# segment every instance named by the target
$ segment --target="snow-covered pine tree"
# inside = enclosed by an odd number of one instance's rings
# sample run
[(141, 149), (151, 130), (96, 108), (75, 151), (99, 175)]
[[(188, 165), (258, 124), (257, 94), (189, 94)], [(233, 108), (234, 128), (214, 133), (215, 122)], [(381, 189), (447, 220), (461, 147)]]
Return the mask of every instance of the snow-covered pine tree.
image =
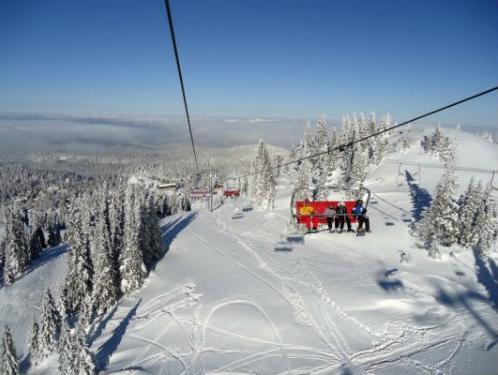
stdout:
[(93, 268), (88, 237), (89, 227), (89, 220), (83, 212), (81, 205), (85, 205), (86, 200), (77, 199), (72, 205), (69, 217), (69, 227), (68, 242), (71, 248), (68, 258), (68, 269), (62, 292), (62, 297), (65, 309), (68, 314), (74, 314), (79, 311), (84, 300), (87, 295), (91, 295), (93, 288)]
[[(298, 200), (302, 200), (310, 197), (310, 187), (313, 177), (313, 164), (311, 158), (306, 158), (295, 164), (298, 174), (295, 189), (295, 198)], [(312, 130), (308, 122), (306, 125), (303, 138), (293, 152), (296, 154), (292, 158), (300, 159), (308, 156), (313, 153), (314, 141), (312, 135)]]
[(476, 220), (476, 228), (478, 228), (476, 238), (476, 245), (481, 255), (486, 256), (492, 248), (495, 242), (495, 238), (498, 225), (496, 214), (496, 203), (492, 200), (490, 187), (488, 186), (482, 194), (481, 204), (477, 211)]
[(77, 327), (82, 326), (78, 324), (75, 329), (70, 327), (70, 326), (66, 321), (63, 325), (63, 330), (59, 348), (58, 370), (61, 375), (69, 374), (86, 375), (91, 375), (95, 374), (95, 369), (96, 365), (93, 353), (89, 349), (86, 342), (85, 332)]
[(477, 237), (477, 232), (481, 229), (476, 226), (476, 217), (480, 209), (482, 209), (481, 205), (482, 197), (482, 186), (480, 182), (475, 186), (472, 178), (465, 192), (460, 197), (458, 203), (459, 207), (458, 214), (458, 243), (465, 247), (469, 247), (474, 244)]
[(0, 373), (3, 375), (19, 375), (19, 362), (17, 356), (10, 329), (8, 326), (5, 326), (4, 333), (2, 340), (2, 346), (0, 356)]
[[(382, 160), (387, 150), (387, 141), (385, 133), (383, 133), (374, 137), (370, 139), (370, 143), (369, 145), (372, 149), (369, 155), (371, 157), (371, 161), (374, 165), (378, 165)], [(390, 116), (385, 117), (384, 120), (379, 123), (377, 122), (375, 112), (370, 112), (368, 120), (368, 135), (374, 134), (384, 129), (386, 125), (391, 126), (390, 121), (391, 123)]]
[[(329, 158), (329, 174), (333, 172), (339, 165), (339, 162), (340, 158), (337, 152), (331, 152), (328, 154)], [(329, 137), (328, 148), (330, 150), (334, 149), (337, 146), (338, 142), (338, 138), (336, 128), (334, 127), (330, 133)]]
[[(384, 130), (389, 128), (393, 126), (393, 121), (391, 115), (388, 113), (383, 116), (380, 126), (381, 130)], [(383, 134), (390, 135), (391, 135), (393, 131), (392, 130), (385, 133)]]
[(310, 182), (311, 166), (309, 161), (310, 160), (306, 159), (301, 162), (299, 166), (298, 174), (295, 189), (295, 200), (303, 200), (309, 198), (309, 188)]
[(37, 364), (41, 360), (42, 356), (40, 337), (39, 326), (36, 320), (33, 320), (33, 323), (29, 340), (28, 348), (30, 353), (30, 362), (33, 364)]
[[(160, 259), (164, 252), (159, 221), (156, 211), (156, 206), (154, 201), (153, 194), (148, 194), (142, 217), (144, 221), (143, 227), (145, 229), (143, 233), (144, 235), (142, 245), (143, 246), (142, 251), (145, 265), (150, 270), (154, 263)], [(186, 211), (189, 207), (189, 203), (185, 207)]]
[[(352, 180), (354, 185), (358, 189), (362, 188), (368, 174), (368, 164), (366, 151), (364, 152), (359, 150), (353, 154), (352, 162), (352, 166), (350, 174)], [(357, 192), (351, 192), (355, 194)]]
[(4, 246), (4, 277), (6, 284), (10, 284), (14, 282), (16, 278), (22, 274), (26, 269), (30, 261), (30, 256), (24, 228), (24, 223), (23, 218), (20, 214), (18, 208), (14, 206), (6, 211), (6, 222)]
[(58, 347), (58, 372), (62, 375), (71, 373), (70, 368), (70, 364), (72, 360), (72, 356), (74, 352), (72, 338), (72, 330), (65, 317), (62, 322), (61, 329), (61, 334)]
[(138, 190), (134, 185), (129, 184), (126, 191), (125, 206), (125, 222), (123, 242), (123, 248), (120, 257), (121, 291), (125, 293), (138, 289), (142, 286), (147, 275), (147, 270), (143, 260), (142, 252), (140, 246), (140, 233), (141, 227), (140, 222), (141, 210), (140, 212), (141, 203)]
[(435, 198), (425, 213), (418, 227), (418, 231), (419, 237), (430, 251), (432, 255), (437, 254), (437, 243), (449, 246), (456, 242), (458, 238), (458, 205), (454, 199), (454, 195), (456, 187), (453, 166), (447, 165), (444, 173), (436, 188)]
[(109, 211), (109, 200), (107, 188), (105, 187), (98, 192), (98, 201), (97, 210), (95, 214), (95, 228), (91, 242), (91, 247), (94, 260), (94, 264), (92, 300), (93, 307), (99, 315), (105, 312), (116, 303), (120, 296), (120, 283), (117, 265), (113, 259), (113, 252), (111, 238)]
[(86, 339), (85, 332), (82, 330), (77, 328), (71, 336), (72, 345), (71, 346), (73, 353), (71, 356), (70, 365), (70, 373), (74, 374), (83, 375), (91, 375), (95, 374), (95, 370), (96, 366), (95, 359), (93, 354), (86, 343)]
[(48, 288), (44, 295), (41, 307), (41, 313), (39, 335), (39, 349), (40, 349), (38, 358), (41, 360), (52, 354), (57, 345), (60, 336), (61, 326), (61, 316), (57, 308), (54, 300), (49, 289)]
[[(342, 174), (342, 179), (343, 188), (346, 194), (346, 196), (350, 197), (354, 194), (353, 189), (358, 182), (362, 175), (362, 168), (364, 168), (364, 164), (360, 161), (364, 160), (361, 156), (361, 151), (357, 145), (355, 144), (346, 148), (343, 153)], [(352, 129), (346, 142), (354, 142), (356, 139), (356, 131)]]
[[(364, 113), (362, 112), (361, 111), (357, 120), (357, 124), (358, 128), (357, 132), (358, 138), (362, 138), (368, 136), (369, 134), (369, 123)], [(373, 139), (368, 139), (359, 143), (360, 149), (362, 153), (367, 152), (371, 144), (372, 140)]]
[(110, 218), (110, 226), (112, 249), (112, 255), (114, 266), (113, 266), (117, 271), (117, 276), (120, 283), (121, 278), (119, 268), (119, 257), (122, 250), (123, 243), (124, 229), (125, 218), (124, 217), (124, 201), (125, 191), (120, 188), (117, 193), (111, 198), (113, 198), (110, 206), (110, 210), (109, 214)]
[[(330, 171), (330, 157), (328, 153), (309, 159), (313, 166), (312, 169), (312, 177), (316, 182), (315, 198), (319, 200), (325, 200), (328, 196), (328, 189), (326, 185), (328, 176)], [(314, 140), (312, 144), (314, 149), (311, 150), (311, 153), (315, 154), (329, 151), (329, 133), (325, 114), (323, 114), (318, 117), (314, 135)]]
[(273, 173), (270, 156), (268, 151), (263, 141), (260, 139), (258, 146), (257, 153), (253, 165), (253, 180), (251, 192), (252, 199), (254, 200), (256, 206), (263, 208), (270, 209), (274, 208), (274, 202), (276, 183)]

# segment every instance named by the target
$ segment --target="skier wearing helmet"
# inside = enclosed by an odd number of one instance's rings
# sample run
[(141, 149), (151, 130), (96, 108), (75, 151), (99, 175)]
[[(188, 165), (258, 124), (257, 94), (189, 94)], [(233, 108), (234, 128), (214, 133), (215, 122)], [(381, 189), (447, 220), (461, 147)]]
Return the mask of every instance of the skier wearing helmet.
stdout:
[(348, 232), (352, 232), (351, 223), (350, 219), (348, 215), (347, 209), (344, 202), (340, 202), (338, 205), (336, 212), (335, 221), (335, 229), (341, 231), (339, 232), (343, 232), (344, 226), (345, 221), (347, 225), (347, 230)]

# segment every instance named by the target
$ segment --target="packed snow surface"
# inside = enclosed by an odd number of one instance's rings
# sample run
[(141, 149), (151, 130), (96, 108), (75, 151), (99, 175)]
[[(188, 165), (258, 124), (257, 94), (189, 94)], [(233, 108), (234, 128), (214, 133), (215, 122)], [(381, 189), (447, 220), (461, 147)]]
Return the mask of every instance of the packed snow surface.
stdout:
[[(429, 200), (442, 171), (437, 169), (424, 170), (417, 176), (417, 167), (406, 167), (400, 177), (398, 164), (385, 163), (372, 173), (367, 183), (372, 192), (369, 210), (373, 232), (359, 238), (353, 233), (329, 233), (325, 231), (305, 235), (303, 244), (288, 241), (284, 231), (289, 218), (289, 206), (292, 184), (287, 178), (280, 178), (275, 210), (271, 212), (244, 208), (249, 202), (242, 198), (227, 201), (212, 213), (201, 207), (191, 212), (166, 218), (162, 221), (164, 241), (170, 249), (151, 274), (145, 286), (135, 294), (127, 297), (93, 326), (89, 341), (102, 373), (147, 374), (496, 374), (498, 369), (498, 266), (494, 257), (483, 261), (471, 251), (456, 247), (437, 260), (428, 257), (426, 250), (417, 247), (409, 227)], [(19, 353), (26, 353), (26, 336), (40, 298), (39, 290), (48, 285), (55, 288), (65, 271), (64, 250), (56, 254), (13, 285), (0, 289), (0, 323), (12, 323)], [(497, 146), (459, 132), (459, 143), (478, 144), (482, 162), (477, 162), (467, 147), (460, 157), (464, 166), (492, 168), (497, 159)], [(25, 369), (32, 374), (53, 374), (56, 364), (55, 355), (39, 366)], [(398, 158), (427, 161), (417, 147)], [(457, 172), (462, 191), (472, 172)], [(474, 175), (487, 183), (489, 175)], [(235, 212), (241, 212), (243, 217), (233, 218)]]

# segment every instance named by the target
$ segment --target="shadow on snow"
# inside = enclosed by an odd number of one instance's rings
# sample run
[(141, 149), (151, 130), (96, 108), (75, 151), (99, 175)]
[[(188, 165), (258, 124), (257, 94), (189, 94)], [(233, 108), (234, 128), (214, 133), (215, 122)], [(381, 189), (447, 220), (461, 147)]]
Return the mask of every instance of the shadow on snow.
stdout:
[(170, 246), (173, 241), (183, 229), (184, 229), (196, 218), (197, 214), (196, 212), (192, 212), (184, 216), (182, 216), (167, 224), (161, 227), (163, 243), (166, 249), (165, 254), (169, 251)]
[[(37, 269), (53, 261), (70, 250), (69, 246), (67, 244), (63, 244), (58, 246), (52, 247), (42, 251), (39, 257), (33, 260), (24, 273), (20, 276), (16, 278), (13, 284), (20, 280)], [(0, 280), (0, 288), (6, 286), (4, 280)]]
[(408, 170), (405, 170), (406, 180), (409, 187), (412, 203), (412, 214), (415, 221), (416, 222), (420, 220), (425, 209), (429, 206), (432, 201), (432, 197), (426, 189), (420, 187), (415, 181), (413, 177)]
[(476, 301), (486, 303), (498, 313), (498, 267), (492, 258), (488, 260), (489, 266), (486, 263), (479, 255), (478, 250), (474, 248), (473, 251), (475, 260), (477, 281), (486, 289), (487, 296), (471, 290), (455, 294), (451, 294), (439, 287), (436, 297), (437, 301), (447, 306), (455, 308), (458, 307), (463, 307), (471, 314), (476, 321), (488, 334), (493, 340), (486, 348), (487, 351), (494, 347), (498, 341), (498, 332), (495, 325), (485, 320), (471, 304), (472, 301)]
[(109, 322), (110, 321), (111, 321), (115, 314), (118, 308), (119, 304), (117, 303), (116, 303), (110, 312), (108, 312), (106, 316), (101, 318), (96, 327), (94, 323), (94, 327), (93, 331), (88, 337), (87, 342), (88, 340), (88, 345), (91, 346), (96, 339), (100, 336)]
[(377, 280), (377, 284), (387, 293), (402, 291), (401, 290), (405, 288), (403, 282), (399, 279), (394, 277), (398, 272), (399, 270), (395, 268), (384, 271)]
[(134, 317), (139, 306), (141, 302), (141, 298), (135, 305), (135, 306), (131, 308), (127, 314), (119, 324), (114, 330), (110, 338), (104, 343), (100, 346), (98, 352), (95, 357), (98, 369), (102, 370), (106, 368), (112, 355), (118, 347), (125, 333), (130, 322)]
[(498, 267), (493, 259), (488, 258), (489, 269), (485, 261), (480, 257), (478, 249), (474, 248), (473, 251), (477, 275), (477, 281), (486, 289), (488, 296), (489, 303), (498, 313)]

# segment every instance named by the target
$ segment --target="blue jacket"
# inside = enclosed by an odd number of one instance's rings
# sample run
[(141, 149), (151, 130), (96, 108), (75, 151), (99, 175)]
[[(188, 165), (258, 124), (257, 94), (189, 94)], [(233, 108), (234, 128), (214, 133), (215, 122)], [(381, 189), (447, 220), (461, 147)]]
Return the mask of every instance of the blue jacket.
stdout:
[(362, 216), (365, 212), (365, 208), (361, 205), (356, 205), (353, 209), (353, 214), (357, 216)]

